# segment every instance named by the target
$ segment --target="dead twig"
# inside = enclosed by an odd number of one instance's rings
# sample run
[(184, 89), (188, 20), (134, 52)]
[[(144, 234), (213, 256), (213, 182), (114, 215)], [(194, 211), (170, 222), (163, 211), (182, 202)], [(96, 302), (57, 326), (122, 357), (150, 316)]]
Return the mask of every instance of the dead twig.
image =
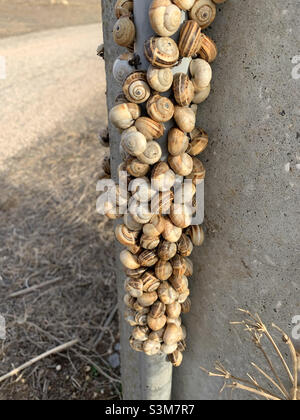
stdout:
[(52, 285), (62, 280), (62, 278), (58, 278), (56, 279), (50, 280), (27, 288), (19, 291), (17, 292), (12, 293), (6, 297), (9, 298), (7, 299), (23, 296), (33, 292), (47, 286)]

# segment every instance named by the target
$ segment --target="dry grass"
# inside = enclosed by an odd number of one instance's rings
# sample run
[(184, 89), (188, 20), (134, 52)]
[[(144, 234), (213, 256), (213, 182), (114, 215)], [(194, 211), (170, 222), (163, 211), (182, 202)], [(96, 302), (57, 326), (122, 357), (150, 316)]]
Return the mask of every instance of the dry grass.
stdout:
[[(5, 174), (0, 174), (1, 197), (0, 202), (0, 313), (5, 316), (7, 323), (7, 340), (0, 343), (0, 376), (47, 350), (78, 337), (81, 343), (64, 353), (52, 356), (32, 366), (21, 374), (0, 384), (0, 399), (97, 399), (120, 398), (119, 370), (113, 370), (106, 359), (115, 349), (118, 342), (118, 323), (115, 315), (108, 329), (104, 327), (105, 321), (117, 303), (114, 267), (112, 225), (95, 212), (96, 191), (95, 186), (100, 171), (101, 159), (104, 152), (99, 146), (96, 127), (89, 127), (89, 134), (75, 133), (61, 134), (12, 160)], [(10, 298), (11, 294), (35, 285), (39, 287), (30, 293)], [(97, 346), (97, 339), (103, 331), (103, 337)]]

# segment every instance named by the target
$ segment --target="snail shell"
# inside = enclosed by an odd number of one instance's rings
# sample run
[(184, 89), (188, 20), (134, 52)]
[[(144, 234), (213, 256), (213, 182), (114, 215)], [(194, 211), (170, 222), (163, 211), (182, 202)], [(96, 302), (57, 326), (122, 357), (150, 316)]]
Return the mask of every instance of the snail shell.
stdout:
[(154, 196), (155, 192), (152, 188), (149, 179), (146, 177), (139, 177), (141, 178), (136, 178), (132, 181), (130, 183), (128, 188), (131, 193), (132, 193), (132, 197), (137, 201), (142, 203), (147, 202), (149, 202), (153, 196)]
[(173, 73), (171, 69), (169, 68), (163, 68), (161, 69), (155, 68), (151, 65), (150, 65), (147, 72), (147, 79), (149, 84), (153, 90), (160, 93), (167, 92), (171, 87), (173, 83)]
[(164, 327), (166, 325), (167, 319), (165, 315), (163, 313), (160, 317), (156, 318), (153, 318), (150, 313), (147, 318), (147, 323), (149, 327), (152, 331), (157, 331)]
[(137, 202), (134, 198), (130, 197), (132, 198), (129, 201), (128, 209), (133, 218), (137, 223), (144, 224), (149, 223), (153, 215), (151, 214), (148, 203), (141, 203)]
[(184, 107), (189, 106), (192, 101), (193, 100), (195, 91), (194, 90), (194, 86), (192, 82), (186, 74), (182, 73), (177, 73), (174, 77), (173, 90), (176, 101), (180, 106)]
[(196, 94), (199, 90), (203, 89), (209, 85), (212, 79), (212, 69), (209, 63), (206, 61), (202, 59), (196, 59), (191, 61), (190, 68), (190, 72), (193, 78), (192, 80), (195, 90)]
[(182, 341), (178, 342), (177, 350), (181, 352), (184, 352), (186, 350), (187, 346), (187, 345), (185, 340), (180, 340)]
[(140, 104), (146, 102), (149, 98), (151, 94), (151, 90), (147, 82), (147, 77), (145, 72), (138, 71), (140, 72), (135, 72), (129, 75), (126, 79), (123, 85), (123, 91), (126, 98), (129, 102)]
[(167, 305), (174, 303), (178, 297), (178, 294), (172, 286), (166, 281), (165, 281), (163, 282), (162, 282), (157, 291), (158, 296), (161, 302)]
[(216, 16), (216, 7), (212, 0), (196, 0), (196, 1), (190, 12), (190, 18), (198, 23), (202, 29), (204, 29), (208, 27), (214, 20)]
[(191, 156), (186, 153), (182, 153), (181, 155), (176, 156), (172, 156), (170, 155), (168, 159), (169, 164), (176, 174), (180, 175), (181, 176), (187, 176), (191, 174), (193, 170), (193, 160)]
[(138, 159), (134, 158), (129, 158), (126, 162), (126, 169), (128, 173), (134, 177), (142, 177), (146, 175), (149, 171), (150, 170), (150, 166), (151, 165), (140, 162)]
[(164, 315), (166, 309), (166, 305), (163, 303), (159, 301), (156, 301), (152, 306), (150, 310), (150, 316), (154, 319), (156, 319)]
[(179, 294), (177, 300), (180, 304), (184, 302), (188, 297), (190, 294), (190, 290), (188, 289), (186, 289), (186, 291), (182, 293)]
[(181, 10), (174, 4), (169, 0), (153, 0), (150, 7), (149, 12), (150, 23), (153, 30), (159, 35), (163, 37), (167, 37), (171, 36), (175, 34), (179, 28), (181, 23)]
[(225, 2), (226, 1), (228, 0), (212, 0), (215, 2), (213, 3), (220, 4), (221, 4)]
[(136, 244), (136, 240), (138, 236), (138, 232), (130, 231), (127, 227), (127, 226), (123, 224), (124, 225), (118, 225), (115, 230), (115, 234), (116, 238), (122, 245), (129, 246), (134, 245)]
[(176, 42), (172, 38), (166, 37), (153, 37), (146, 41), (144, 48), (145, 55), (150, 64), (155, 67), (160, 68), (168, 68), (173, 67), (177, 64), (179, 57), (179, 51)]
[(132, 335), (135, 340), (142, 341), (146, 341), (148, 338), (150, 329), (146, 326), (136, 326), (132, 331)]
[(174, 172), (172, 171), (167, 163), (163, 162), (158, 162), (160, 163), (157, 163), (152, 171), (151, 178), (151, 183), (153, 188), (158, 191), (170, 191), (170, 190), (174, 185), (176, 180), (176, 176)]
[(188, 277), (192, 276), (193, 274), (193, 263), (189, 258), (185, 257), (186, 269), (185, 275)]
[(196, 55), (200, 49), (200, 47), (202, 40), (202, 36), (201, 29), (198, 23), (194, 20), (190, 20), (185, 22), (181, 30), (179, 44), (178, 46), (181, 57), (191, 57)]
[(218, 52), (217, 47), (215, 43), (211, 38), (204, 34), (202, 34), (202, 37), (200, 45), (198, 52), (197, 52), (200, 57), (210, 63), (214, 61), (216, 59)]
[(159, 215), (154, 215), (151, 220), (150, 223), (144, 225), (143, 228), (143, 232), (146, 236), (151, 237), (159, 237), (163, 231), (165, 227), (165, 220), (163, 216)]
[(182, 313), (189, 313), (191, 309), (191, 302), (190, 298), (187, 298), (181, 305), (181, 309)]
[(146, 267), (140, 267), (136, 269), (131, 269), (125, 268), (125, 272), (128, 277), (133, 278), (139, 278), (144, 274), (147, 269)]
[(173, 272), (172, 264), (169, 261), (159, 260), (156, 265), (155, 268), (155, 273), (158, 279), (162, 281), (164, 281), (168, 280), (171, 276)]
[(153, 272), (148, 271), (146, 272), (145, 272), (141, 279), (143, 284), (143, 291), (146, 292), (152, 292), (156, 290), (157, 290), (160, 285), (160, 283), (159, 279), (155, 277)]
[(168, 359), (172, 364), (175, 367), (179, 367), (182, 363), (183, 359), (183, 355), (182, 354), (179, 350), (175, 350), (174, 352), (168, 355)]
[(198, 184), (200, 182), (204, 179), (205, 179), (206, 171), (204, 166), (200, 160), (198, 158), (194, 157), (192, 158), (193, 162), (193, 169), (190, 175), (187, 176), (187, 179), (192, 179), (194, 184)]
[(171, 304), (166, 306), (166, 312), (167, 316), (174, 319), (179, 318), (180, 315), (182, 310), (181, 304), (177, 303), (179, 302), (175, 302)]
[(143, 350), (146, 355), (151, 356), (156, 355), (160, 353), (161, 346), (159, 342), (155, 340), (151, 340), (149, 339), (145, 341), (143, 345)]
[(141, 264), (138, 262), (138, 258), (137, 256), (132, 254), (131, 252), (127, 250), (123, 250), (120, 255), (120, 259), (122, 264), (127, 268), (131, 269), (135, 269), (139, 268)]
[(158, 295), (156, 291), (152, 291), (154, 292), (144, 293), (141, 297), (137, 298), (138, 303), (143, 307), (148, 307), (152, 306), (157, 299), (158, 299)]
[(127, 248), (132, 254), (136, 255), (140, 253), (141, 251), (141, 246), (139, 244), (135, 244), (135, 245), (128, 246)]
[(174, 225), (178, 227), (183, 229), (186, 228), (191, 225), (192, 219), (192, 208), (188, 206), (189, 205), (176, 203), (171, 206), (170, 217), (171, 220)]
[(190, 135), (191, 137), (191, 142), (189, 145), (187, 152), (192, 156), (196, 156), (203, 152), (206, 148), (208, 144), (208, 137), (207, 133), (203, 130), (199, 128), (195, 128)]
[[(182, 234), (182, 235), (177, 245), (179, 254), (184, 257), (187, 257), (191, 255), (193, 251), (193, 244), (191, 240), (186, 234)], [(183, 274), (185, 274), (184, 272)]]
[(136, 300), (134, 297), (133, 297), (128, 293), (127, 292), (124, 296), (123, 301), (126, 306), (131, 309), (134, 309), (134, 304)]
[(129, 61), (133, 59), (134, 55), (131, 53), (125, 53), (118, 57), (114, 63), (113, 68), (113, 75), (116, 81), (123, 84), (128, 75), (133, 72), (133, 68), (129, 63)]
[(140, 244), (142, 248), (149, 250), (153, 250), (154, 249), (159, 245), (160, 241), (159, 237), (150, 237), (143, 234), (140, 240)]
[(135, 318), (135, 311), (129, 308), (126, 308), (124, 314), (124, 318), (125, 320), (129, 325), (133, 327), (137, 325)]
[(119, 104), (112, 108), (109, 114), (109, 118), (112, 124), (114, 124), (116, 127), (124, 130), (130, 127), (134, 124), (135, 120), (139, 118), (141, 114), (141, 109), (137, 104), (127, 103), (122, 103), (124, 104)]
[[(185, 275), (179, 276), (180, 277), (174, 275), (174, 276), (171, 277), (170, 282), (170, 283), (174, 289), (179, 295), (179, 296), (186, 293), (188, 290), (188, 280), (186, 276)], [(179, 298), (178, 301), (180, 300)]]
[(130, 128), (126, 130), (122, 133), (121, 140), (121, 144), (124, 150), (129, 154), (133, 156), (137, 156), (141, 154), (146, 150), (147, 146), (147, 141), (145, 137), (142, 133), (138, 132), (135, 127), (130, 127)]
[[(178, 127), (184, 132), (189, 133), (193, 131), (195, 127), (196, 121), (196, 117), (195, 113), (192, 108), (181, 107), (179, 106), (175, 106), (174, 117)], [(195, 99), (194, 97), (193, 102)]]
[(138, 260), (140, 265), (144, 267), (149, 267), (153, 266), (157, 263), (158, 259), (156, 252), (153, 250), (145, 250), (139, 255)]
[(176, 189), (174, 199), (174, 203), (177, 204), (183, 204), (192, 205), (193, 203), (193, 198), (196, 192), (196, 188), (194, 184), (185, 180), (184, 184), (181, 185), (177, 188)]
[(155, 141), (149, 141), (147, 144), (146, 150), (141, 154), (137, 156), (140, 162), (152, 165), (158, 162), (161, 158), (162, 154), (162, 150), (160, 144)]
[(174, 106), (170, 99), (161, 96), (157, 94), (157, 95), (152, 96), (148, 101), (146, 106), (148, 115), (155, 121), (158, 122), (166, 122), (172, 119), (172, 118), (174, 114)]
[(164, 343), (168, 345), (171, 345), (177, 343), (180, 341), (180, 337), (181, 331), (175, 324), (171, 323), (167, 325), (163, 338)]
[(161, 350), (164, 354), (169, 355), (173, 353), (175, 350), (176, 352), (177, 347), (177, 343), (171, 344), (173, 345), (168, 345), (164, 343), (161, 346)]
[(173, 4), (174, 3), (181, 9), (186, 11), (191, 9), (193, 6), (195, 2), (195, 0), (173, 0)]
[(118, 20), (114, 26), (113, 31), (113, 37), (116, 44), (120, 46), (131, 48), (133, 47), (134, 39), (135, 41), (136, 31), (135, 26), (131, 19), (127, 16), (121, 16)]
[(126, 284), (126, 290), (132, 297), (137, 298), (143, 295), (143, 283), (141, 279), (129, 279), (127, 283)]
[(165, 228), (165, 229), (162, 235), (166, 241), (173, 242), (178, 242), (182, 234), (182, 229), (176, 226), (172, 223), (170, 219), (166, 219)]
[(189, 235), (192, 241), (195, 246), (201, 246), (204, 242), (205, 237), (203, 227), (200, 225), (193, 225), (195, 226), (190, 226), (186, 233)]
[(157, 122), (150, 118), (146, 117), (141, 117), (136, 120), (135, 126), (139, 132), (140, 132), (145, 136), (148, 141), (155, 139), (158, 139), (163, 136), (164, 132), (164, 127), (162, 123)]
[(139, 352), (143, 352), (144, 351), (143, 346), (143, 342), (135, 339), (131, 336), (129, 340), (130, 347), (135, 351)]
[(132, 13), (133, 11), (133, 0), (117, 0), (116, 4), (115, 5), (115, 14), (118, 20), (121, 16), (128, 14), (127, 15)]
[(199, 104), (203, 102), (207, 99), (210, 94), (211, 90), (211, 85), (209, 84), (208, 86), (202, 89), (197, 91), (193, 99), (193, 103), (198, 105)]
[(168, 149), (169, 153), (173, 156), (177, 156), (183, 154), (187, 149), (189, 145), (189, 139), (184, 132), (177, 128), (171, 128), (168, 134)]
[(157, 331), (152, 331), (149, 335), (149, 339), (151, 340), (158, 341), (156, 342), (162, 343), (163, 339), (163, 335), (165, 330), (165, 327), (163, 327), (163, 328)]
[[(186, 271), (186, 266), (185, 259), (181, 256), (177, 254), (170, 262), (171, 262), (173, 270), (173, 277), (171, 278), (175, 277), (176, 278), (184, 276)], [(174, 285), (173, 287), (175, 288)], [(171, 280), (170, 281), (171, 283)]]
[(167, 241), (162, 241), (159, 246), (158, 249), (158, 254), (159, 258), (163, 261), (168, 261), (173, 258), (176, 254), (177, 250), (177, 246), (176, 243)]
[(137, 324), (137, 325), (142, 326), (147, 326), (147, 314), (146, 314), (142, 312), (137, 312), (135, 316), (135, 320)]
[(157, 214), (169, 214), (170, 209), (174, 198), (174, 195), (172, 191), (163, 191), (165, 192), (160, 192), (156, 194), (153, 198), (151, 202), (151, 209), (152, 213)]

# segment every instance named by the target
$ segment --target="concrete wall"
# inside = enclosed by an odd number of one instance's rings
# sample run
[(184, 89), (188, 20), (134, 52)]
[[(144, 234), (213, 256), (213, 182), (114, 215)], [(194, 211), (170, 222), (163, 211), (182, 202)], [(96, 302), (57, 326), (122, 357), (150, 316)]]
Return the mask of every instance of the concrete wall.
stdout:
[[(228, 367), (238, 374), (248, 371), (249, 362), (257, 356), (251, 345), (245, 346), (245, 336), (241, 329), (230, 326), (229, 322), (240, 318), (235, 309), (240, 307), (259, 312), (266, 322), (274, 321), (290, 333), (292, 317), (300, 313), (299, 276), (299, 170), (296, 166), (300, 159), (299, 144), (299, 83), (296, 62), (299, 55), (299, 34), (297, 16), (300, 1), (264, 0), (230, 0), (220, 7), (218, 16), (212, 28), (207, 31), (217, 43), (220, 53), (213, 67), (214, 73), (213, 90), (209, 99), (200, 105), (198, 122), (210, 135), (210, 144), (202, 159), (207, 169), (206, 190), (206, 222), (207, 238), (204, 246), (194, 252), (195, 274), (191, 282), (193, 310), (184, 320), (188, 330), (188, 347), (182, 367), (174, 371), (173, 399), (205, 399), (232, 398), (230, 393), (218, 394), (223, 382), (208, 378), (201, 372), (200, 367), (212, 368), (216, 360), (224, 361)], [(110, 76), (113, 60), (118, 51), (112, 44), (111, 33), (113, 22), (111, 21), (113, 1), (104, 0), (104, 30), (108, 76), (108, 101), (110, 106), (117, 90)], [(139, 365), (138, 358), (123, 345), (123, 372), (126, 379), (125, 396), (140, 398)], [(235, 393), (233, 398), (242, 399), (248, 395)], [(122, 324), (122, 336), (126, 337), (126, 329)]]

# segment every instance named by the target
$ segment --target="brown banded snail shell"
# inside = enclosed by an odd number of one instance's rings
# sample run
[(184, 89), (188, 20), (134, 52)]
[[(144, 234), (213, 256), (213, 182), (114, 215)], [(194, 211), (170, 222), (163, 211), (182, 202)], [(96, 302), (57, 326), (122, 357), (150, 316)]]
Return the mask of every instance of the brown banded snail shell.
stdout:
[(147, 269), (146, 267), (140, 267), (136, 269), (131, 269), (125, 268), (125, 273), (128, 277), (133, 278), (139, 278), (144, 274)]
[(189, 313), (191, 309), (191, 301), (189, 297), (182, 303), (181, 304), (181, 309), (182, 313)]
[(164, 125), (150, 118), (146, 117), (141, 117), (136, 120), (135, 125), (138, 131), (142, 133), (146, 138), (149, 141), (154, 139), (158, 139), (163, 136), (164, 132)]
[(203, 227), (200, 225), (195, 225), (189, 227), (186, 233), (189, 235), (192, 241), (195, 246), (200, 246), (204, 243), (205, 237)]
[(166, 92), (170, 89), (173, 83), (173, 73), (171, 69), (169, 68), (161, 68), (163, 69), (156, 68), (151, 65), (150, 65), (147, 72), (147, 77), (148, 83), (154, 91), (161, 93)]
[(176, 180), (176, 176), (174, 172), (170, 169), (169, 165), (165, 162), (160, 162), (155, 165), (155, 166), (152, 171), (151, 176), (151, 184), (153, 188), (157, 191), (170, 191), (170, 190), (174, 185)]
[(181, 9), (186, 11), (190, 10), (193, 6), (195, 2), (195, 0), (173, 0), (173, 4), (174, 3)]
[(159, 35), (164, 37), (168, 37), (174, 35), (180, 27), (181, 21), (181, 11), (172, 1), (168, 0), (153, 0), (150, 6), (149, 13), (150, 23), (153, 30)]
[(208, 137), (207, 133), (203, 130), (199, 128), (195, 128), (190, 135), (191, 137), (191, 141), (188, 148), (187, 152), (192, 156), (196, 156), (203, 152), (206, 148), (208, 144)]
[(169, 153), (173, 156), (177, 156), (183, 154), (187, 149), (189, 145), (189, 139), (184, 132), (177, 128), (172, 128), (169, 130), (168, 137), (168, 149)]
[(150, 223), (144, 225), (143, 228), (143, 233), (149, 237), (159, 237), (163, 231), (165, 227), (165, 220), (163, 216), (161, 215), (154, 215), (150, 221)]
[(193, 169), (190, 175), (187, 176), (187, 179), (192, 179), (193, 183), (197, 185), (199, 183), (204, 179), (205, 179), (206, 173), (205, 167), (204, 166), (200, 159), (199, 159), (195, 157), (192, 158), (193, 162)]
[(198, 23), (194, 20), (190, 20), (185, 22), (181, 30), (179, 44), (178, 46), (181, 57), (192, 57), (196, 55), (199, 51), (202, 40), (202, 36), (201, 29)]
[(147, 339), (143, 344), (143, 350), (146, 355), (151, 356), (155, 355), (159, 353), (160, 353), (161, 347), (160, 343), (158, 341)]
[(186, 269), (185, 275), (188, 277), (192, 276), (193, 274), (193, 263), (189, 258), (185, 257)]
[(140, 279), (129, 279), (126, 285), (126, 290), (132, 297), (137, 298), (143, 295), (143, 281)]
[(129, 246), (134, 245), (136, 244), (136, 240), (138, 236), (138, 232), (130, 231), (127, 227), (126, 225), (118, 225), (115, 230), (115, 235), (117, 239), (122, 245)]
[(169, 156), (168, 161), (170, 166), (177, 175), (183, 176), (187, 176), (191, 174), (193, 170), (193, 160), (191, 156), (186, 153), (182, 153), (181, 155), (175, 156)]
[(182, 354), (179, 350), (175, 350), (174, 352), (168, 355), (168, 359), (172, 364), (175, 367), (179, 367), (182, 363), (183, 359), (183, 355)]
[(162, 241), (159, 246), (158, 249), (158, 254), (159, 258), (163, 261), (168, 261), (172, 259), (176, 254), (177, 250), (177, 246), (176, 243), (167, 241)]
[(166, 37), (153, 37), (145, 42), (144, 52), (146, 57), (149, 62), (153, 67), (162, 68), (168, 68), (173, 67), (177, 64), (179, 57), (179, 51), (176, 42), (172, 38)]
[(152, 331), (149, 335), (149, 339), (152, 340), (153, 340), (159, 343), (162, 343), (163, 339), (163, 335), (165, 330), (165, 327), (163, 327), (163, 328), (157, 331)]
[(169, 261), (159, 260), (155, 266), (155, 273), (158, 279), (162, 281), (165, 281), (169, 279), (173, 273), (173, 270), (172, 265)]
[(167, 316), (174, 319), (179, 318), (180, 315), (182, 310), (181, 304), (177, 303), (179, 302), (175, 302), (171, 304), (166, 306), (166, 312)]
[(173, 90), (175, 99), (178, 105), (185, 107), (190, 105), (194, 97), (194, 86), (192, 82), (186, 74), (182, 73), (177, 73), (174, 77)]
[(146, 176), (150, 169), (150, 165), (145, 163), (140, 162), (138, 159), (134, 158), (129, 158), (126, 162), (126, 169), (129, 174), (134, 177), (141, 177)]
[[(186, 276), (185, 275), (179, 276), (175, 276), (175, 275), (170, 278), (170, 283), (176, 292), (180, 295), (185, 294), (188, 290), (188, 280)], [(178, 301), (180, 300), (179, 298)]]
[(142, 281), (143, 287), (143, 291), (146, 292), (152, 292), (158, 289), (160, 285), (160, 282), (158, 278), (154, 276), (154, 273), (150, 271), (146, 271), (148, 272), (145, 272), (141, 279)]
[(160, 317), (165, 314), (166, 309), (166, 305), (160, 301), (156, 301), (152, 306), (150, 310), (150, 316), (154, 319), (156, 319)]
[(143, 342), (135, 339), (131, 336), (129, 340), (130, 347), (135, 351), (139, 352), (143, 352), (144, 350), (143, 346)]
[(116, 127), (124, 130), (132, 126), (137, 119), (141, 116), (141, 111), (140, 107), (136, 104), (130, 103), (124, 103), (115, 106), (111, 110), (109, 114), (109, 118), (112, 124), (114, 124)]
[(126, 79), (123, 85), (123, 91), (126, 98), (129, 102), (140, 104), (146, 102), (149, 98), (151, 94), (151, 90), (147, 82), (147, 77), (145, 72), (140, 71), (136, 72), (130, 74)]
[(127, 323), (132, 327), (137, 326), (137, 321), (136, 323), (135, 316), (136, 312), (133, 310), (129, 308), (126, 308), (124, 314), (124, 318)]
[(159, 244), (160, 240), (159, 237), (149, 237), (144, 234), (141, 236), (140, 243), (141, 247), (148, 250), (152, 250), (156, 248)]
[(192, 80), (195, 90), (196, 94), (199, 90), (203, 89), (209, 85), (212, 79), (212, 69), (209, 63), (206, 61), (202, 59), (196, 59), (191, 61), (190, 68), (190, 72), (192, 76)]
[(147, 317), (147, 323), (149, 327), (152, 331), (158, 331), (166, 325), (167, 318), (163, 313), (160, 317), (156, 318), (153, 318), (150, 313)]
[(176, 226), (172, 223), (170, 219), (166, 219), (165, 229), (163, 233), (162, 234), (165, 240), (171, 242), (178, 242), (182, 234), (182, 229)]
[(170, 262), (172, 264), (173, 272), (173, 276), (176, 277), (181, 277), (185, 275), (186, 270), (186, 266), (185, 259), (181, 256), (177, 254)]
[(139, 264), (144, 267), (151, 267), (155, 265), (157, 263), (158, 259), (156, 252), (153, 250), (146, 250), (142, 252), (138, 257)]
[[(177, 106), (175, 106), (174, 117), (178, 127), (184, 132), (189, 133), (193, 131), (195, 127), (196, 123), (196, 117), (195, 113), (192, 108), (183, 107)], [(194, 101), (195, 97), (193, 100)]]
[(133, 329), (132, 334), (132, 335), (135, 340), (142, 341), (146, 341), (148, 338), (150, 329), (146, 326), (137, 326)]
[(172, 323), (167, 325), (163, 338), (164, 343), (168, 344), (166, 345), (171, 345), (177, 343), (179, 340), (180, 342), (180, 336), (181, 332), (180, 329), (174, 324)]
[(216, 59), (218, 52), (217, 47), (215, 43), (211, 38), (204, 34), (202, 34), (202, 38), (199, 50), (197, 52), (200, 57), (210, 63), (214, 61)]
[[(151, 202), (151, 210), (153, 214), (169, 214), (170, 209), (174, 198), (174, 193), (171, 191), (164, 191), (162, 192), (158, 192), (153, 198)], [(166, 228), (166, 223), (165, 226)]]
[(118, 20), (121, 16), (128, 14), (127, 15), (132, 13), (133, 11), (133, 0), (117, 0), (114, 10), (115, 10), (115, 14)]
[(138, 160), (144, 163), (151, 165), (153, 165), (158, 162), (161, 158), (162, 154), (162, 150), (160, 144), (155, 141), (148, 141), (146, 149), (143, 153), (137, 156)]
[(149, 99), (146, 106), (148, 115), (155, 121), (158, 122), (166, 122), (172, 119), (172, 118), (174, 114), (174, 106), (170, 99), (161, 96), (157, 94), (156, 94)]
[(135, 320), (137, 324), (137, 325), (142, 326), (147, 326), (147, 314), (145, 314), (142, 312), (137, 312), (135, 316)]
[(148, 203), (140, 203), (136, 201), (133, 197), (131, 197), (128, 204), (128, 210), (132, 216), (134, 220), (138, 223), (143, 224), (149, 223), (153, 215), (150, 211)]
[(137, 201), (142, 203), (146, 202), (145, 203), (149, 202), (154, 195), (155, 194), (155, 190), (153, 190), (149, 180), (147, 177), (138, 177), (140, 178), (136, 178), (129, 183), (128, 189), (131, 193), (133, 198)]
[(116, 23), (113, 29), (113, 36), (114, 40), (117, 45), (125, 47), (132, 48), (135, 39), (136, 33), (135, 25), (134, 24), (131, 19), (127, 16), (121, 16)]
[[(193, 251), (193, 244), (191, 240), (186, 234), (182, 234), (182, 235), (177, 245), (179, 254), (184, 257), (187, 257), (191, 255)], [(184, 272), (183, 274), (185, 274)]]
[(211, 1), (213, 0), (196, 0), (196, 1), (190, 12), (190, 18), (198, 23), (202, 29), (204, 29), (211, 25), (211, 24), (214, 20), (216, 16), (216, 5)]

